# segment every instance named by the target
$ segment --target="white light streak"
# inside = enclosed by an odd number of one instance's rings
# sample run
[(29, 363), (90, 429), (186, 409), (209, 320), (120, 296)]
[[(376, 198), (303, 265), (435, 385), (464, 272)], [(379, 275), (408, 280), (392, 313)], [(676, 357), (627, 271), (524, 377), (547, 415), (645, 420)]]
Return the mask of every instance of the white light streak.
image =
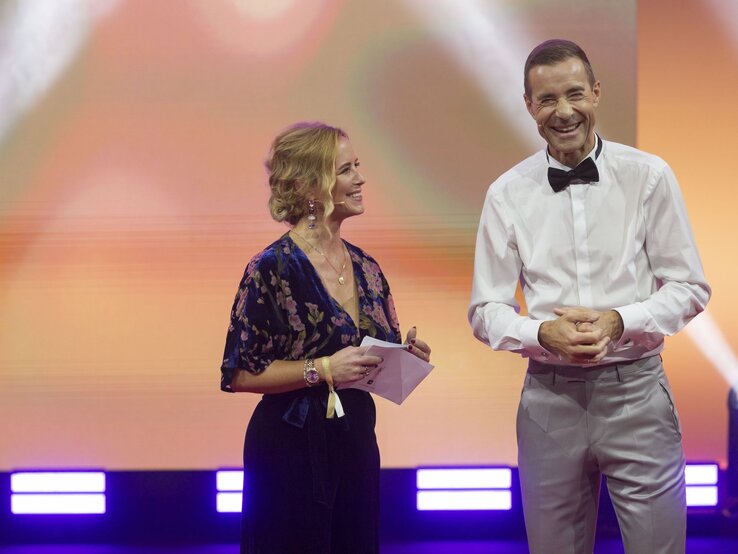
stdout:
[(710, 313), (706, 310), (694, 318), (685, 329), (685, 331), (705, 357), (724, 378), (730, 387), (738, 384), (738, 358), (717, 324)]
[(533, 148), (540, 148), (543, 142), (536, 130), (536, 126), (525, 108), (523, 97), (523, 69), (526, 58), (533, 45), (533, 39), (526, 35), (526, 29), (521, 27), (521, 21), (512, 17), (495, 2), (476, 0), (439, 0), (429, 3), (424, 0), (405, 0), (416, 11), (418, 16), (424, 18), (456, 58), (458, 63), (475, 79), (491, 104), (496, 106), (499, 114), (507, 120), (509, 125)]
[(86, 40), (95, 21), (117, 4), (117, 0), (101, 0), (93, 2), (85, 0), (14, 0), (3, 4), (0, 14), (0, 104), (0, 142), (19, 118), (32, 109), (75, 58)]
[(714, 13), (715, 19), (725, 30), (733, 43), (734, 51), (738, 54), (738, 4), (733, 0), (707, 0), (707, 3)]

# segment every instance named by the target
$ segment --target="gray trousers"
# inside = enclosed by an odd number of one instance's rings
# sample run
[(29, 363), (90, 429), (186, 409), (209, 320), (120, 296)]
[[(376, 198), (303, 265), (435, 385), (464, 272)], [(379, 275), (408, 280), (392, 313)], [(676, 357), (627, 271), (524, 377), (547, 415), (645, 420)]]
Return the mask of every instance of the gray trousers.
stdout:
[(681, 431), (670, 388), (659, 355), (630, 363), (589, 368), (557, 366), (530, 361), (517, 416), (518, 461), (526, 529), (531, 554), (591, 554), (593, 550), (600, 482), (603, 474), (618, 518), (626, 554), (684, 554), (686, 538), (686, 498), (684, 476), (685, 463), (681, 442)]

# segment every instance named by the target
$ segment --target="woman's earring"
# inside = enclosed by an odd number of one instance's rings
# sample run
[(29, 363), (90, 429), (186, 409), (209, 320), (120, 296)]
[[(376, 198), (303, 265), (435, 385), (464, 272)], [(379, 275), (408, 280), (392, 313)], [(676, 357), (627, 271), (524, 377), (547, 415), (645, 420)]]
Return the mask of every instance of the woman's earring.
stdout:
[(315, 214), (316, 210), (315, 209), (315, 199), (308, 199), (308, 214), (307, 218), (308, 222), (307, 228), (312, 230), (316, 228), (316, 222), (317, 218)]

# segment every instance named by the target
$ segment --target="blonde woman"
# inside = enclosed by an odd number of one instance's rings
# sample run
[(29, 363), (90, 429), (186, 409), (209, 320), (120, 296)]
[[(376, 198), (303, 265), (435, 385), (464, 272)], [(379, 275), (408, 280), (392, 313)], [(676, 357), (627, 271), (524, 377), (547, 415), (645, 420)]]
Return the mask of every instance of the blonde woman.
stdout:
[[(340, 238), (343, 221), (364, 213), (363, 192), (365, 181), (359, 169), (359, 161), (345, 131), (320, 123), (297, 123), (275, 138), (266, 164), (271, 192), (269, 207), (273, 218), (290, 226), (290, 230), (249, 261), (234, 302), (221, 371), (223, 391), (263, 393), (249, 423), (244, 446), (245, 485), (241, 551), (249, 553), (373, 553), (378, 551), (379, 455), (374, 429), (376, 408), (369, 393), (343, 386), (381, 367), (382, 360), (358, 346), (365, 335), (392, 342), (402, 341), (389, 286), (377, 262), (361, 249)], [(428, 361), (431, 348), (416, 336), (414, 326), (407, 334), (410, 352)]]

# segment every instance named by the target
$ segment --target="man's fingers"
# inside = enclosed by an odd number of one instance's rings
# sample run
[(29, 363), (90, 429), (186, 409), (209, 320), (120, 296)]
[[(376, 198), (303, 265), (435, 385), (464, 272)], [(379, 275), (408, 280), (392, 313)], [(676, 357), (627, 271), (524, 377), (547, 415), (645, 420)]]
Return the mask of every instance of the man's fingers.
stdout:
[(608, 336), (602, 334), (601, 330), (597, 329), (596, 331), (589, 333), (578, 333), (570, 346), (570, 353), (574, 355), (584, 355), (593, 356), (605, 349), (610, 340)]
[(588, 331), (581, 330), (577, 333), (573, 333), (570, 339), (572, 345), (577, 345), (575, 346), (584, 345), (586, 346), (591, 345), (597, 345), (603, 338), (603, 331), (598, 328), (592, 328), (592, 330), (586, 330)]
[(596, 342), (588, 344), (581, 344), (571, 349), (569, 358), (571, 362), (578, 363), (584, 363), (589, 364), (596, 363), (602, 360), (607, 353), (607, 346), (610, 342), (610, 336), (604, 336)]
[(554, 313), (567, 321), (576, 322), (594, 322), (598, 320), (602, 313), (592, 309), (584, 307), (558, 307), (554, 309)]

